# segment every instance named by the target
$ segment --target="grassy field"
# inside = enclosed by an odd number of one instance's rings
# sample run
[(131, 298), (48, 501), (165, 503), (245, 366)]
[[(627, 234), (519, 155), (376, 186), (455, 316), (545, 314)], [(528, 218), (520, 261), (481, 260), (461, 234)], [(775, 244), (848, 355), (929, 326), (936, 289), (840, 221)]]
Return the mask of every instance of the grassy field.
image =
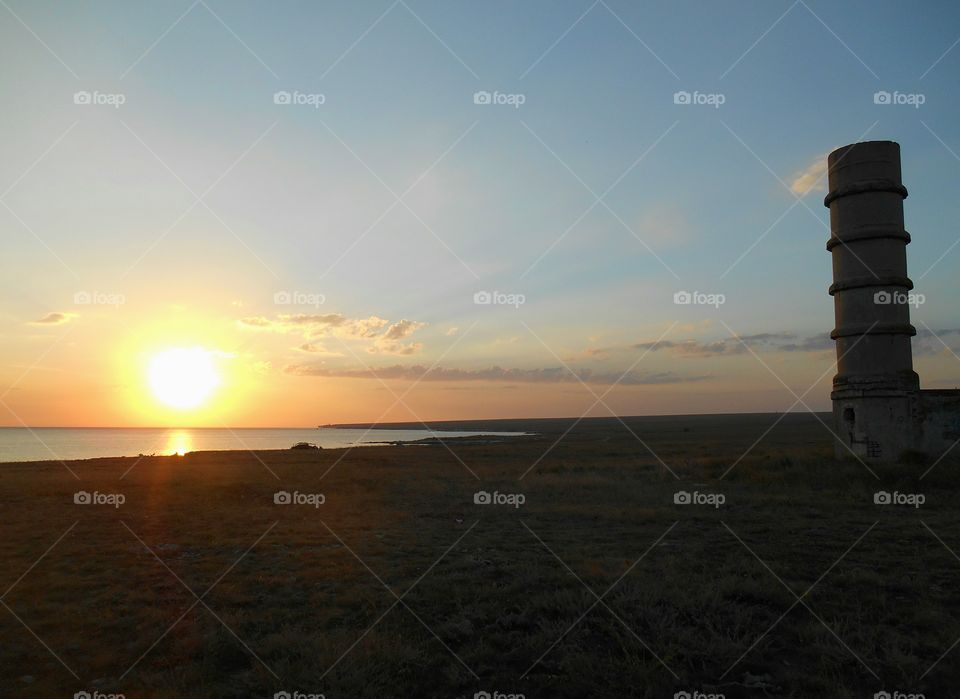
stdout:
[[(778, 415), (583, 420), (557, 442), (573, 421), (516, 421), (456, 426), (530, 430), (538, 434), (502, 443), (385, 447), (309, 452), (228, 452), (69, 462), (76, 478), (59, 462), (0, 465), (0, 591), (0, 696), (68, 697), (81, 690), (134, 697), (271, 697), (278, 691), (339, 697), (473, 697), (477, 691), (538, 697), (673, 697), (678, 690), (735, 697), (873, 697), (877, 691), (960, 697), (960, 532), (956, 506), (958, 461), (948, 458), (935, 465), (919, 457), (881, 467), (833, 458), (829, 434), (812, 415), (787, 415), (742, 459)], [(874, 504), (876, 491), (924, 495), (921, 506)], [(123, 504), (76, 504), (75, 492), (123, 495)], [(504, 503), (475, 504), (478, 490)], [(678, 490), (703, 503), (675, 504)], [(278, 490), (302, 503), (276, 504)]]

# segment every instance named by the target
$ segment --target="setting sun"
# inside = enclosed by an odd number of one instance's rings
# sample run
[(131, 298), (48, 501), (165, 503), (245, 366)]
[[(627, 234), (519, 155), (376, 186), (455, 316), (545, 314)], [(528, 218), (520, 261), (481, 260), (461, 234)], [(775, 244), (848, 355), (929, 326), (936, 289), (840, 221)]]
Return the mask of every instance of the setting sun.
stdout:
[(148, 375), (149, 385), (155, 398), (166, 405), (181, 410), (194, 408), (204, 403), (220, 383), (220, 378), (210, 351), (199, 347), (192, 348), (175, 348), (164, 351), (154, 356), (149, 364)]

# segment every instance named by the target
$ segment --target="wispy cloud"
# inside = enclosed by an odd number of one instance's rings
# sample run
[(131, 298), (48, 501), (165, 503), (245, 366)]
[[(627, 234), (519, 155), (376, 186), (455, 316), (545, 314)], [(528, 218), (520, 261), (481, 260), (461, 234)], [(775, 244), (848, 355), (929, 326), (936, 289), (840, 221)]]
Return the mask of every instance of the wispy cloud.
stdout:
[(36, 320), (30, 321), (30, 325), (60, 325), (68, 323), (78, 316), (72, 313), (54, 312), (50, 312), (41, 318)]
[(295, 349), (304, 352), (318, 354), (334, 354), (315, 339), (326, 337), (369, 341), (367, 352), (381, 354), (404, 355), (415, 354), (422, 349), (422, 343), (405, 341), (413, 333), (426, 326), (425, 322), (403, 319), (392, 323), (388, 320), (374, 315), (364, 318), (351, 318), (339, 313), (323, 314), (282, 314), (272, 318), (261, 316), (250, 316), (239, 319), (240, 326), (248, 329), (301, 335), (307, 341)]
[(706, 380), (709, 376), (688, 376), (669, 371), (650, 373), (629, 372), (625, 377), (619, 372), (595, 372), (589, 369), (575, 370), (576, 375), (564, 367), (528, 368), (505, 368), (497, 366), (481, 369), (467, 369), (436, 367), (431, 370), (422, 365), (395, 365), (378, 368), (340, 369), (309, 365), (291, 365), (285, 368), (286, 373), (295, 375), (336, 378), (374, 378), (400, 380), (446, 382), (463, 382), (474, 381), (552, 384), (585, 383), (608, 385), (615, 383), (623, 385), (649, 385), (682, 383)]
[(377, 336), (373, 345), (368, 348), (368, 352), (401, 355), (407, 355), (416, 353), (422, 348), (422, 344), (414, 342), (410, 343), (402, 342), (405, 338), (409, 337), (412, 333), (426, 325), (426, 323), (403, 319), (390, 325), (381, 335)]
[(932, 329), (922, 328), (917, 328), (917, 333), (913, 341), (913, 356), (934, 356), (940, 354), (960, 354), (960, 346), (957, 342), (960, 332), (959, 328), (936, 328)]
[(665, 340), (644, 342), (623, 346), (589, 348), (582, 353), (587, 358), (607, 358), (619, 352), (634, 351), (642, 351), (661, 352), (688, 358), (705, 358), (732, 355), (739, 355), (748, 352), (747, 347), (756, 351), (785, 352), (820, 352), (834, 349), (834, 343), (826, 333), (803, 337), (787, 332), (774, 332), (722, 338), (715, 340), (687, 339), (681, 340)]
[(816, 335), (800, 339), (798, 341), (781, 344), (777, 349), (788, 352), (820, 352), (835, 349), (835, 342), (827, 333)]
[[(608, 357), (619, 351), (635, 350), (668, 353), (678, 356), (692, 358), (703, 358), (743, 354), (748, 351), (746, 345), (758, 352), (781, 352), (814, 353), (835, 350), (835, 343), (827, 332), (803, 337), (787, 332), (744, 335), (739, 338), (728, 337), (710, 341), (691, 339), (674, 341), (644, 342), (628, 346), (591, 348), (583, 352), (586, 357)], [(960, 328), (945, 328), (930, 330), (919, 327), (913, 341), (913, 355), (918, 356), (930, 356), (950, 351), (944, 345), (956, 352), (960, 351), (955, 345), (960, 333)]]
[(812, 191), (825, 191), (827, 184), (826, 178), (827, 166), (827, 154), (823, 154), (818, 156), (802, 171), (793, 176), (791, 184), (791, 190), (799, 196), (803, 196)]
[(643, 241), (657, 250), (684, 244), (693, 239), (692, 227), (682, 208), (676, 205), (659, 205), (644, 212), (635, 225), (635, 233)]
[(711, 341), (704, 341), (692, 339), (677, 341), (646, 342), (633, 345), (634, 350), (665, 351), (678, 355), (692, 357), (709, 357), (721, 355), (735, 355), (747, 352), (747, 348), (770, 351), (820, 351), (831, 347), (828, 335), (818, 335), (807, 338), (799, 339), (792, 333), (782, 332), (778, 333), (763, 333), (741, 336), (737, 338), (732, 337)]
[(375, 337), (384, 326), (388, 325), (389, 321), (377, 316), (371, 316), (367, 318), (350, 318), (337, 312), (328, 314), (281, 314), (272, 319), (262, 316), (243, 317), (238, 321), (242, 327), (280, 332), (299, 332), (307, 337), (314, 337), (332, 334), (342, 337)]
[(327, 348), (324, 344), (316, 342), (306, 342), (294, 348), (295, 351), (313, 355), (332, 356), (342, 356), (342, 354), (333, 351)]

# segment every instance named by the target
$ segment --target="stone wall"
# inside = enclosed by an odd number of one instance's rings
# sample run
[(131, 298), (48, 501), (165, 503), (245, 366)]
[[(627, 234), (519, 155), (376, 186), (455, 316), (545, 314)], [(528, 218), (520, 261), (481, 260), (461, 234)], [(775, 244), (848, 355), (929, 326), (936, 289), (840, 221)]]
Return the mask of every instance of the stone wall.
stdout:
[(937, 459), (960, 439), (960, 390), (920, 390), (918, 396), (919, 402), (918, 449)]

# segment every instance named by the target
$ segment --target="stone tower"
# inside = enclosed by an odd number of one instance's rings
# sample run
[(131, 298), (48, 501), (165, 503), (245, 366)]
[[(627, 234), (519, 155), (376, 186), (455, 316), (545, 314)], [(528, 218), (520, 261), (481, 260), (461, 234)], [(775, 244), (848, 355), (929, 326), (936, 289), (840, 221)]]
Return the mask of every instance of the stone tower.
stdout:
[(826, 248), (832, 253), (833, 279), (829, 292), (834, 298), (835, 327), (830, 336), (836, 341), (838, 368), (832, 390), (834, 430), (840, 441), (836, 446), (838, 457), (855, 453), (862, 458), (894, 460), (905, 450), (921, 448), (918, 432), (919, 378), (913, 369), (911, 339), (917, 332), (910, 322), (910, 306), (906, 298), (913, 285), (907, 274), (906, 247), (911, 238), (904, 228), (903, 200), (908, 194), (901, 182), (900, 145), (887, 140), (850, 144), (830, 153), (828, 160), (829, 191), (823, 203), (829, 208), (831, 235)]

